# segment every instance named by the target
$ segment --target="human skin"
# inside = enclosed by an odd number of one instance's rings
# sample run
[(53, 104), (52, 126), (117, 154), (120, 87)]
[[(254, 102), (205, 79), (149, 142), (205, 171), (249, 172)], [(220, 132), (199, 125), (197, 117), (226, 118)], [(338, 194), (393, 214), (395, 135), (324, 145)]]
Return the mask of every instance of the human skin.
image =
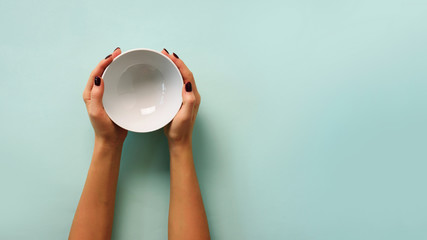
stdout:
[[(171, 123), (170, 123), (163, 129), (168, 140), (170, 155), (170, 200), (168, 226), (168, 239), (172, 240), (189, 239), (210, 239), (209, 228), (200, 190), (193, 159), (192, 146), (192, 133), (201, 99), (196, 86), (193, 74), (176, 54), (169, 54), (165, 49), (161, 52), (173, 61), (180, 71), (184, 81), (183, 96), (183, 104), (180, 110)], [(187, 88), (191, 87), (191, 91)]]
[[(87, 85), (83, 93), (83, 97), (95, 134), (95, 141), (93, 154), (85, 185), (76, 211), (70, 232), (69, 239), (110, 239), (112, 232), (115, 199), (121, 154), (124, 141), (127, 135), (127, 131), (114, 124), (107, 115), (102, 104), (102, 99), (104, 88), (104, 83), (101, 77), (106, 67), (122, 52), (118, 47), (113, 53), (100, 62), (90, 75)], [(182, 91), (183, 103), (175, 118), (163, 129), (168, 140), (170, 155), (171, 189), (168, 228), (169, 239), (210, 239), (208, 225), (193, 160), (192, 149), (192, 131), (200, 103), (200, 96), (197, 90), (193, 75), (183, 62), (176, 54), (169, 54), (165, 49), (161, 52), (174, 62), (180, 71), (184, 81), (184, 85)]]
[(95, 77), (102, 76), (105, 69), (122, 51), (117, 48), (110, 56), (100, 62), (92, 72), (83, 93), (83, 99), (86, 105), (87, 111), (95, 133), (95, 141), (93, 154), (86, 181), (73, 221), (70, 232), (69, 239), (110, 239), (112, 231), (116, 191), (123, 143), (127, 135), (127, 131), (119, 127), (110, 120), (103, 107), (102, 102), (102, 97), (104, 89), (104, 81), (99, 77), (99, 87), (95, 83)]

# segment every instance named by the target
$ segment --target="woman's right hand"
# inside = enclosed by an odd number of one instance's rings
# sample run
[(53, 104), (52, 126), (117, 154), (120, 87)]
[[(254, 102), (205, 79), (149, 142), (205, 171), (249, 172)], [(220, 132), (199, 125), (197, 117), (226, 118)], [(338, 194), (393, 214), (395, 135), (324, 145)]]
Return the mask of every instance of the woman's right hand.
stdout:
[(105, 111), (102, 101), (104, 90), (104, 82), (101, 77), (108, 66), (117, 56), (121, 54), (121, 48), (116, 48), (113, 52), (100, 62), (95, 69), (91, 73), (85, 89), (83, 93), (83, 98), (86, 105), (87, 111), (95, 133), (95, 141), (100, 141), (106, 143), (111, 143), (120, 146), (122, 145), (127, 135), (127, 130), (124, 129), (115, 124), (109, 117)]
[(184, 63), (175, 53), (171, 54), (165, 49), (163, 49), (162, 53), (171, 59), (175, 64), (178, 68), (183, 78), (184, 86), (183, 84), (182, 93), (183, 103), (180, 109), (174, 118), (169, 124), (164, 127), (164, 131), (169, 143), (170, 148), (178, 146), (186, 146), (191, 147), (192, 141), (192, 134), (193, 128), (198, 111), (201, 100), (200, 94), (198, 93), (193, 74), (187, 67)]

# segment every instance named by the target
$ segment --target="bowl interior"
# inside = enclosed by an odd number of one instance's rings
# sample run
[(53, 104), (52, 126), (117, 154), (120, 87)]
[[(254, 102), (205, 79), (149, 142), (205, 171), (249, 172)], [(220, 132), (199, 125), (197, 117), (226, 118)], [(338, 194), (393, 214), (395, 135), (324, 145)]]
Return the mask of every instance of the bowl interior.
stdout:
[(103, 77), (105, 86), (103, 100), (104, 108), (111, 119), (120, 126), (128, 130), (136, 132), (148, 132), (156, 130), (164, 126), (171, 121), (178, 111), (182, 102), (182, 87), (183, 81), (180, 72), (172, 61), (162, 54), (153, 50), (143, 49), (127, 51), (116, 58), (105, 71)]

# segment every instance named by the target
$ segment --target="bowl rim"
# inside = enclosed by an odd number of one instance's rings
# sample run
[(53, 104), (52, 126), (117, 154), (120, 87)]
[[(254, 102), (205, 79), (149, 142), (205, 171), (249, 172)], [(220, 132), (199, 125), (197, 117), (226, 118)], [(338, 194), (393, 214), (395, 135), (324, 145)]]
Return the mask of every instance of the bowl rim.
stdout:
[[(178, 67), (176, 65), (170, 58), (166, 56), (162, 53), (158, 51), (152, 49), (144, 48), (134, 48), (136, 49), (131, 49), (124, 52), (123, 52), (115, 58), (114, 59), (112, 62), (117, 60), (119, 58), (128, 53), (136, 51), (147, 51), (155, 53), (162, 56), (163, 57), (167, 59), (173, 64), (175, 68), (179, 71)], [(104, 75), (106, 71), (111, 64), (110, 62), (110, 64), (105, 70), (103, 74)]]
[[(112, 62), (116, 61), (118, 59), (128, 53), (133, 52), (142, 51), (151, 52), (161, 56), (161, 57), (165, 58), (172, 64), (175, 69), (179, 74), (181, 80), (180, 83), (182, 89), (183, 83), (183, 78), (181, 73), (179, 69), (173, 61), (162, 53), (158, 51), (152, 49), (144, 48), (134, 48), (136, 49), (131, 49), (127, 51), (123, 52), (115, 58)], [(173, 116), (174, 116), (170, 121), (163, 126), (161, 126), (157, 128), (148, 130), (149, 131), (137, 131), (130, 129), (127, 128), (119, 124), (110, 117), (107, 110), (104, 106), (104, 108), (107, 114), (111, 121), (112, 121), (120, 127), (126, 130), (133, 132), (140, 133), (144, 133), (153, 132), (158, 130), (164, 127), (170, 123), (179, 111), (181, 107), (179, 107), (176, 111)], [(102, 79), (104, 79), (106, 73), (108, 68), (110, 68), (111, 64), (111, 62), (104, 71), (102, 75)], [(182, 96), (181, 97), (181, 106), (183, 101)]]

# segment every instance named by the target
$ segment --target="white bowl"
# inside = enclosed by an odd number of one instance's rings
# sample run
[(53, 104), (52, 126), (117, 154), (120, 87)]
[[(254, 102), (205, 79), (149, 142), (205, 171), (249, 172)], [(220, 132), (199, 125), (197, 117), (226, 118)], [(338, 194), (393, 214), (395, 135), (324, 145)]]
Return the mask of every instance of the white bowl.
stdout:
[(183, 79), (176, 65), (166, 56), (156, 51), (148, 49), (134, 49), (123, 53), (117, 57), (113, 61), (104, 72), (103, 77), (105, 89), (104, 90), (103, 103), (105, 110), (113, 122), (125, 129), (135, 132), (150, 132), (161, 128), (168, 124), (174, 117), (180, 108), (182, 101), (182, 93)]

